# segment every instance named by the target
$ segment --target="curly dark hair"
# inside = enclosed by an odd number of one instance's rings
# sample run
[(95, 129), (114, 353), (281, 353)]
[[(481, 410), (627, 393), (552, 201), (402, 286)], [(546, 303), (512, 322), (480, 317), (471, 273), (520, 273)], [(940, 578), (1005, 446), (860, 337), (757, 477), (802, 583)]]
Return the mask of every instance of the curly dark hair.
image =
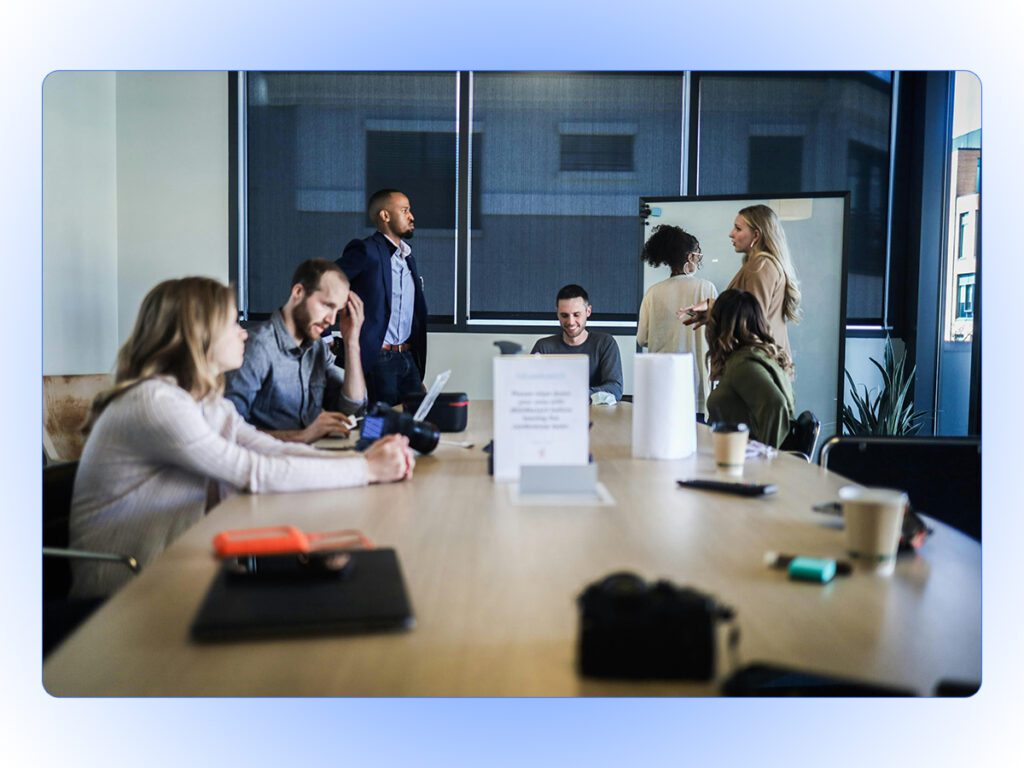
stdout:
[(664, 265), (668, 265), (674, 274), (681, 274), (690, 254), (694, 253), (698, 254), (695, 266), (699, 269), (702, 259), (700, 252), (700, 245), (697, 238), (679, 227), (671, 225), (659, 225), (654, 228), (641, 253), (641, 259), (654, 268)]
[(776, 344), (757, 298), (748, 292), (728, 288), (714, 300), (705, 330), (709, 349), (707, 354), (712, 381), (719, 379), (724, 371), (726, 361), (731, 354), (740, 349), (750, 347), (760, 349), (779, 364), (783, 370), (792, 375), (795, 368), (787, 352)]

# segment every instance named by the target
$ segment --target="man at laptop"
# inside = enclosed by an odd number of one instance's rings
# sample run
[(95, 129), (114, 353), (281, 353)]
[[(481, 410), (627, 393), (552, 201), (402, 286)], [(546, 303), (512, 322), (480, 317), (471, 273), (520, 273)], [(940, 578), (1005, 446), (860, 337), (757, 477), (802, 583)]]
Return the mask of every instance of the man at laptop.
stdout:
[(613, 402), (622, 399), (623, 377), (619, 349), (611, 335), (586, 329), (586, 323), (592, 312), (587, 292), (579, 285), (569, 284), (559, 290), (556, 300), (557, 316), (562, 329), (561, 334), (543, 338), (537, 341), (530, 354), (587, 354), (590, 365), (590, 393), (594, 402)]
[[(249, 329), (242, 367), (227, 374), (225, 394), (246, 421), (282, 440), (309, 443), (333, 433), (347, 433), (354, 423), (350, 416), (364, 410), (366, 403), (366, 388), (360, 357), (359, 337), (364, 315), (363, 305), (359, 297), (351, 291), (347, 277), (335, 263), (322, 259), (311, 259), (300, 264), (294, 274), (289, 298), (266, 322)], [(336, 365), (336, 358), (321, 334), (334, 323), (338, 317), (344, 346), (346, 367), (344, 371)]]

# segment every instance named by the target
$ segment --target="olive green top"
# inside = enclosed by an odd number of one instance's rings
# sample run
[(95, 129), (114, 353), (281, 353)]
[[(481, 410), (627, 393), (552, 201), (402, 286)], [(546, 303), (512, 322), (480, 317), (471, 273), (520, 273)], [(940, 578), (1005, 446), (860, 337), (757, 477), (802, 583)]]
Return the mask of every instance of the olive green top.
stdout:
[(726, 360), (725, 367), (717, 386), (707, 398), (708, 421), (745, 422), (750, 430), (750, 438), (778, 448), (788, 434), (795, 412), (794, 396), (789, 376), (777, 363), (761, 350), (749, 347), (734, 351)]

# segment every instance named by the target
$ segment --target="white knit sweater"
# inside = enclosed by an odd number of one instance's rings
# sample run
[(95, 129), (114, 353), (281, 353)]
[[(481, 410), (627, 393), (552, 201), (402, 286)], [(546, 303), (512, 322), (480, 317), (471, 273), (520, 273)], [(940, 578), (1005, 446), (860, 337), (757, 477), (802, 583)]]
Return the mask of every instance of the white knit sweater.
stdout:
[[(217, 481), (216, 491), (220, 498), (239, 490), (257, 493), (325, 489), (364, 485), (368, 482), (367, 462), (361, 457), (342, 457), (301, 444), (281, 442), (243, 422), (230, 402), (218, 396), (199, 402), (167, 376), (142, 382), (113, 401), (97, 420), (85, 445), (76, 476), (70, 519), (70, 547), (132, 555), (144, 566), (153, 560), (168, 544), (204, 515), (211, 494), (210, 481)], [(127, 569), (119, 565), (72, 560), (73, 597), (108, 595), (131, 577)]]
[(676, 310), (697, 304), (709, 298), (717, 298), (717, 290), (712, 282), (689, 275), (677, 275), (664, 280), (650, 287), (643, 298), (638, 319), (637, 344), (653, 353), (694, 353), (695, 391), (697, 412), (704, 412), (706, 396), (711, 392), (706, 358), (707, 346), (704, 328), (696, 330), (682, 324), (676, 316)]

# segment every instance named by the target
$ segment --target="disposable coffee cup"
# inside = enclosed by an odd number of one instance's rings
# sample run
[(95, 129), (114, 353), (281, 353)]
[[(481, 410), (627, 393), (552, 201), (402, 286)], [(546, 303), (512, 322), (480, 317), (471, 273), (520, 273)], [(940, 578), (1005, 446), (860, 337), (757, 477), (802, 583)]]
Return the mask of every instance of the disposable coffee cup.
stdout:
[(885, 575), (891, 574), (894, 570), (904, 513), (908, 503), (907, 494), (899, 490), (853, 486), (844, 486), (839, 492), (844, 521), (847, 552), (858, 569)]
[(743, 423), (717, 422), (711, 425), (713, 448), (716, 465), (725, 468), (731, 468), (742, 467), (745, 461), (745, 457), (749, 431), (747, 425)]

